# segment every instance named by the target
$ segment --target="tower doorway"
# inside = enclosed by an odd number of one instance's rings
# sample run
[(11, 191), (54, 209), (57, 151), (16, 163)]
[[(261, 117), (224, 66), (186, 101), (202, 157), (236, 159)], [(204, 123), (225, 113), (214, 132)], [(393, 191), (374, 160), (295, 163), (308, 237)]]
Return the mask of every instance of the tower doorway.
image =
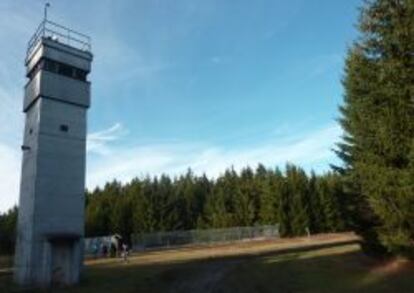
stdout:
[(53, 286), (63, 286), (71, 284), (73, 282), (73, 278), (74, 242), (73, 240), (63, 239), (57, 239), (51, 242), (51, 282)]

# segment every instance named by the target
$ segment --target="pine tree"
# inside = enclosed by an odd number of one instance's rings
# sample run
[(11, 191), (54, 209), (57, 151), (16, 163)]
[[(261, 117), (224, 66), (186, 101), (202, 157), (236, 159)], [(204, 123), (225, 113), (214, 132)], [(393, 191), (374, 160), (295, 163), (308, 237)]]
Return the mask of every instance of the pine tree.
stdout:
[(413, 148), (414, 128), (414, 0), (377, 0), (375, 1), (366, 1), (362, 10), (359, 28), (362, 36), (350, 50), (347, 58), (344, 81), (345, 95), (345, 102), (341, 109), (342, 116), (340, 121), (345, 133), (337, 153), (345, 164), (339, 170), (344, 174), (345, 186), (348, 197), (347, 201), (349, 212), (353, 217), (354, 227), (365, 239), (364, 247), (376, 252), (386, 252), (406, 254), (412, 252), (414, 236), (414, 197), (413, 178), (410, 170), (412, 163), (409, 155)]
[(323, 177), (319, 178), (317, 182), (317, 190), (319, 197), (321, 205), (321, 211), (323, 219), (323, 232), (338, 232), (344, 230), (345, 224), (341, 214), (341, 210), (339, 202), (339, 199), (342, 195), (342, 188), (339, 179), (336, 175), (332, 174), (328, 174)]
[(232, 186), (235, 211), (235, 218), (237, 226), (249, 226), (253, 224), (255, 217), (255, 205), (254, 203), (258, 195), (255, 184), (253, 171), (249, 168), (244, 168), (241, 172), (240, 178), (237, 178), (236, 181), (232, 181)]
[(282, 172), (276, 167), (275, 171), (266, 170), (266, 173), (260, 176), (259, 171), (257, 174), (258, 179), (258, 183), (260, 187), (260, 191), (258, 211), (259, 223), (263, 225), (270, 225), (279, 224), (280, 220), (279, 218), (280, 214), (280, 206), (282, 195), (284, 191), (285, 185), (284, 178)]
[(114, 203), (112, 207), (111, 218), (111, 231), (121, 235), (124, 241), (130, 242), (130, 238), (133, 231), (133, 207), (132, 203), (133, 201), (131, 197), (123, 193), (117, 199)]
[(147, 177), (142, 183), (139, 194), (137, 194), (136, 204), (134, 208), (133, 219), (133, 224), (134, 226), (133, 231), (136, 233), (152, 232), (157, 230), (157, 223), (156, 216), (157, 204), (154, 197), (154, 186), (155, 182), (151, 182), (151, 179)]
[(291, 196), (291, 209), (290, 207), (291, 215), (291, 231), (293, 235), (304, 235), (309, 227), (309, 210), (310, 206), (308, 190), (308, 180), (305, 172), (301, 169), (293, 165), (288, 164), (286, 167), (286, 175), (287, 185), (288, 191)]
[(228, 207), (226, 207), (226, 197), (227, 199), (226, 189), (224, 184), (224, 180), (222, 178), (217, 181), (214, 187), (211, 195), (207, 199), (207, 200), (203, 217), (204, 220), (202, 226), (206, 228), (220, 228), (229, 227), (233, 225), (233, 215), (228, 211)]
[[(110, 200), (109, 196), (105, 194), (104, 190), (99, 189), (101, 188), (96, 188), (91, 194), (87, 194), (88, 200), (88, 204), (85, 211), (85, 227), (86, 225), (85, 231), (87, 236), (97, 236), (108, 235), (112, 234), (110, 227), (111, 207)], [(105, 187), (109, 186), (109, 184), (106, 184)]]
[(205, 220), (204, 213), (206, 209), (206, 204), (209, 197), (211, 197), (212, 192), (214, 184), (209, 180), (205, 174), (200, 178), (196, 178), (196, 190), (197, 196), (196, 194), (197, 202), (196, 204), (197, 208), (197, 223), (195, 227), (194, 228), (196, 229), (205, 228)]
[(309, 208), (309, 232), (313, 234), (319, 233), (326, 230), (325, 220), (321, 202), (321, 198), (318, 191), (318, 183), (320, 180), (312, 170), (308, 185), (309, 203), (310, 201)]
[(162, 231), (167, 231), (176, 230), (179, 222), (179, 215), (176, 206), (177, 199), (174, 193), (173, 183), (171, 179), (166, 175), (162, 175), (159, 180), (158, 193), (158, 204), (157, 204), (159, 211), (159, 229)]

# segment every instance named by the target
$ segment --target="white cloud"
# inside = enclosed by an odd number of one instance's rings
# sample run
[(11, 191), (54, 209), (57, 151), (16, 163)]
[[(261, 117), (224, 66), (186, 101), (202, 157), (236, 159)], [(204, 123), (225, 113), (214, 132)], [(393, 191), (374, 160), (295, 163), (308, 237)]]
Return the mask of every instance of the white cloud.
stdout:
[(110, 155), (104, 155), (88, 162), (87, 184), (88, 188), (93, 188), (98, 185), (102, 185), (109, 180), (116, 179), (125, 182), (137, 176), (142, 177), (146, 175), (158, 175), (162, 173), (173, 175), (183, 174), (190, 166), (196, 174), (206, 173), (209, 177), (216, 177), (232, 165), (237, 171), (248, 165), (255, 166), (260, 162), (270, 167), (283, 165), (287, 162), (292, 162), (300, 165), (309, 170), (313, 165), (327, 169), (328, 161), (333, 159), (334, 155), (331, 149), (341, 134), (341, 129), (335, 125), (331, 125), (322, 129), (317, 130), (300, 137), (294, 136), (280, 138), (252, 146), (233, 149), (228, 149), (218, 146), (200, 143), (176, 143), (130, 147), (115, 147), (111, 149)]
[(4, 211), (10, 208), (17, 203), (18, 199), (19, 186), (20, 180), (20, 167), (21, 155), (20, 151), (6, 145), (0, 143), (0, 176), (1, 180), (0, 189), (0, 212)]
[(87, 151), (91, 153), (95, 153), (103, 155), (107, 155), (110, 154), (111, 150), (108, 146), (108, 143), (113, 142), (117, 140), (128, 132), (123, 127), (120, 123), (115, 123), (114, 125), (107, 129), (91, 133), (87, 135)]

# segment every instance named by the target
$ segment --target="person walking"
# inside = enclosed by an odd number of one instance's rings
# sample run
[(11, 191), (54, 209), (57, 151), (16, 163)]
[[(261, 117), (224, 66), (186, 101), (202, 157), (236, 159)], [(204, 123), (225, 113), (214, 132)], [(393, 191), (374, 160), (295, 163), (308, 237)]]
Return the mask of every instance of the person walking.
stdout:
[(122, 251), (123, 261), (128, 263), (128, 253), (129, 253), (128, 249), (128, 245), (124, 242), (122, 245)]

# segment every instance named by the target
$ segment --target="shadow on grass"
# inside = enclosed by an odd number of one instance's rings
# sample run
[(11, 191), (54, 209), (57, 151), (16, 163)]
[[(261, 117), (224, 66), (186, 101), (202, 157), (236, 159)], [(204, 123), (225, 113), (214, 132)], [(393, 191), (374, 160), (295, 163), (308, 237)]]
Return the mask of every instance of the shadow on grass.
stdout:
[[(379, 274), (377, 268), (383, 264), (362, 254), (354, 240), (340, 243), (319, 245), (275, 251), (261, 254), (212, 258), (179, 262), (161, 262), (154, 264), (149, 264), (134, 262), (127, 264), (119, 262), (86, 267), (84, 278), (79, 286), (70, 288), (52, 289), (38, 292), (176, 292), (242, 292), (341, 292), (414, 292), (414, 287), (411, 283), (412, 276), (414, 269), (411, 264), (400, 270), (395, 271), (391, 274)], [(0, 292), (12, 292), (21, 291), (11, 285), (11, 276), (2, 276), (0, 280)]]
[(214, 292), (257, 292), (306, 292), (310, 293), (354, 292), (382, 292), (393, 293), (414, 292), (414, 285), (411, 280), (414, 272), (414, 267), (411, 263), (391, 272), (378, 272), (378, 268), (385, 266), (392, 261), (379, 261), (366, 256), (358, 250), (349, 246), (343, 251), (339, 248), (309, 251), (304, 253), (292, 253), (263, 257), (243, 263), (224, 277), (216, 288)]

